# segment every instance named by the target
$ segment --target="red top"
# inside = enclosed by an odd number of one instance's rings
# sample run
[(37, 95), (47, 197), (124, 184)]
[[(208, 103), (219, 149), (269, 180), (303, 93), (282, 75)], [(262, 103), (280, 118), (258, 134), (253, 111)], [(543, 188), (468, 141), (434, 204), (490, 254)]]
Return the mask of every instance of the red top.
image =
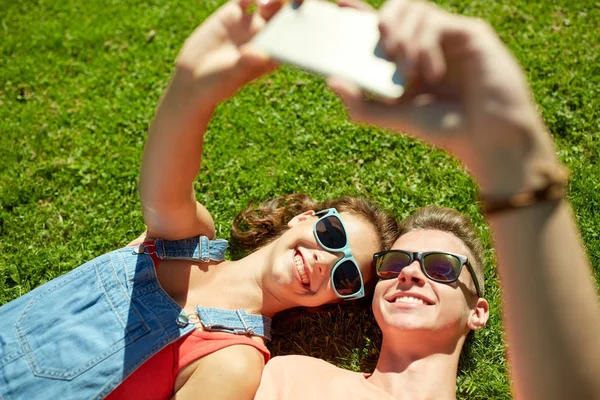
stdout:
[[(112, 392), (105, 398), (109, 400), (142, 399), (168, 399), (173, 395), (174, 383), (179, 372), (188, 364), (204, 356), (229, 346), (240, 344), (252, 346), (262, 353), (265, 359), (265, 364), (269, 360), (270, 354), (266, 346), (246, 336), (219, 332), (211, 332), (195, 330), (189, 334), (168, 345), (144, 363), (127, 378)], [(157, 267), (159, 259), (152, 257)]]

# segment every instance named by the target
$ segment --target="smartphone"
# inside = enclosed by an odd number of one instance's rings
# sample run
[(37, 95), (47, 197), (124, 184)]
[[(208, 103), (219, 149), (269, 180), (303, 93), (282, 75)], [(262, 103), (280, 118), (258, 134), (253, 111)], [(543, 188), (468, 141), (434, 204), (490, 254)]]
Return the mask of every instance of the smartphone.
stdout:
[(252, 40), (253, 45), (265, 52), (277, 61), (294, 65), (306, 70), (325, 76), (337, 76), (353, 82), (372, 94), (386, 98), (399, 98), (404, 91), (404, 81), (397, 70), (396, 64), (385, 59), (378, 47), (379, 38), (378, 19), (375, 13), (340, 7), (333, 3), (320, 0), (304, 0), (301, 5), (287, 3)]

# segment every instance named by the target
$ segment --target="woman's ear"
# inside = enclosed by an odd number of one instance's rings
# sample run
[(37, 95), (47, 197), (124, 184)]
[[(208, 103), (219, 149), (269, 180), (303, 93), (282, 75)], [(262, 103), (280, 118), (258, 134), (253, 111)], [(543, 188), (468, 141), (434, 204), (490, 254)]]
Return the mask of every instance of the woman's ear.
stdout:
[(309, 210), (297, 215), (290, 220), (287, 224), (289, 228), (291, 228), (301, 222), (315, 215), (315, 211), (313, 210)]
[(489, 305), (487, 301), (482, 298), (478, 298), (475, 308), (472, 310), (468, 320), (467, 325), (470, 329), (475, 331), (480, 329), (484, 327), (488, 321), (489, 315)]

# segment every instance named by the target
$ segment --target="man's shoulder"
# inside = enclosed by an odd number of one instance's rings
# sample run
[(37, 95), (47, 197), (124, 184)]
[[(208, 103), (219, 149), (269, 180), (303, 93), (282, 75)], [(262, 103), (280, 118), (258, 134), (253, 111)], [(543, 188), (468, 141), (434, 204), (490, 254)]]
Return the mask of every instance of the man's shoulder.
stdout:
[(266, 368), (268, 368), (280, 371), (284, 370), (305, 371), (309, 371), (313, 373), (337, 373), (341, 374), (345, 373), (352, 374), (357, 374), (356, 372), (350, 371), (336, 366), (324, 360), (318, 358), (300, 355), (288, 355), (284, 356), (278, 356), (274, 357), (267, 363)]
[(334, 365), (328, 362), (318, 358), (308, 356), (300, 355), (285, 355), (283, 356), (276, 356), (271, 359), (268, 363), (273, 367), (279, 367), (288, 365), (292, 365), (300, 367), (320, 367), (325, 368), (329, 367), (334, 368), (339, 368)]

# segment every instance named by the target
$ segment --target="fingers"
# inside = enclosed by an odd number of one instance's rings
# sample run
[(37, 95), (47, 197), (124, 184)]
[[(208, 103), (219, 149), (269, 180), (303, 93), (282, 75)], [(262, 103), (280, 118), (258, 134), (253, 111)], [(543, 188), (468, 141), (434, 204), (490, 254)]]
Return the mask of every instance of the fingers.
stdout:
[(283, 0), (258, 0), (258, 12), (261, 17), (266, 21), (267, 21), (279, 11), (284, 4)]
[(328, 77), (327, 82), (328, 86), (337, 94), (344, 103), (348, 109), (355, 109), (359, 106), (364, 94), (362, 90), (356, 85), (345, 80), (341, 78), (335, 77)]
[[(336, 0), (337, 5), (340, 7), (357, 9), (362, 11), (373, 12), (377, 10), (367, 3), (361, 0)], [(299, 7), (303, 4), (303, 0), (290, 0), (291, 4), (295, 7)]]
[[(441, 43), (441, 38), (438, 30), (423, 28), (420, 33), (419, 42), (419, 47), (416, 51), (416, 63), (420, 68), (421, 75), (426, 82), (432, 84), (440, 80), (445, 75), (447, 66)], [(424, 24), (434, 25), (439, 22), (435, 15), (429, 15), (428, 21)]]
[(442, 42), (446, 30), (450, 28), (450, 15), (433, 5), (423, 2), (400, 0), (390, 0), (380, 9), (380, 29), (381, 35), (380, 46), (389, 59), (395, 61), (408, 80), (412, 80), (418, 75), (429, 83), (434, 83), (443, 77), (447, 69)]
[(417, 58), (417, 47), (415, 41), (422, 26), (422, 15), (425, 10), (421, 3), (413, 4), (409, 3), (396, 10), (398, 18), (394, 21), (394, 25), (389, 29), (387, 34), (382, 36), (380, 44), (385, 54), (397, 63), (405, 77), (409, 79), (413, 76)]
[(256, 4), (257, 8), (257, 12), (263, 19), (268, 21), (282, 6), (284, 4), (284, 0), (231, 0), (232, 4), (237, 4), (245, 13), (249, 12), (253, 4)]
[(254, 0), (232, 0), (233, 3), (237, 3), (243, 11), (247, 11), (249, 8), (254, 2)]
[(363, 11), (371, 12), (375, 12), (377, 10), (376, 9), (367, 3), (361, 0), (337, 0), (337, 2), (338, 6), (342, 7), (351, 8)]

